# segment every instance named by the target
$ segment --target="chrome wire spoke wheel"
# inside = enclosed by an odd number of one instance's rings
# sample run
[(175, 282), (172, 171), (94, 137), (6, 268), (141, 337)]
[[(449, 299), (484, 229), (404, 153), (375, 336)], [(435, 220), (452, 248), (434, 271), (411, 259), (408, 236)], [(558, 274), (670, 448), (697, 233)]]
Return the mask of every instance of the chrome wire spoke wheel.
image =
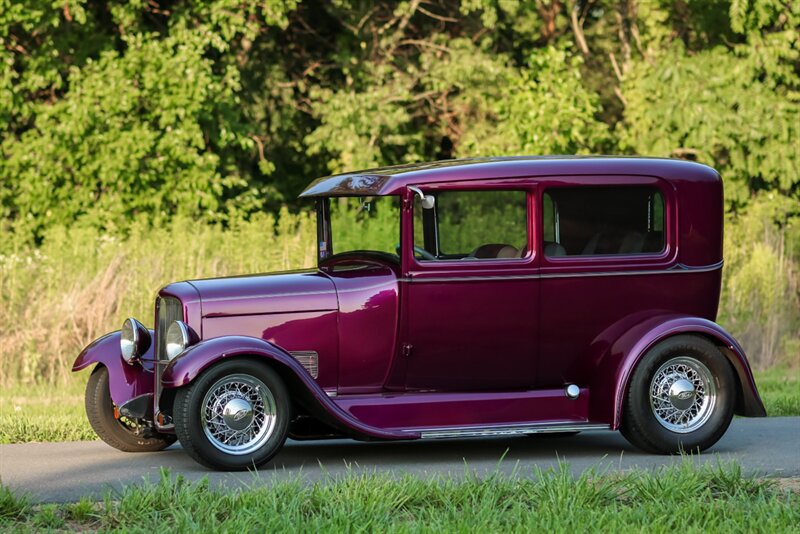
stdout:
[(246, 374), (234, 374), (225, 376), (213, 384), (204, 396), (201, 406), (201, 421), (205, 435), (213, 446), (222, 452), (233, 455), (245, 455), (255, 452), (267, 442), (275, 430), (277, 419), (276, 401), (270, 389), (259, 378)]
[(717, 396), (715, 381), (709, 369), (702, 363), (694, 358), (679, 356), (666, 361), (653, 375), (649, 388), (650, 406), (653, 414), (660, 425), (674, 433), (690, 433), (702, 427), (713, 413)]

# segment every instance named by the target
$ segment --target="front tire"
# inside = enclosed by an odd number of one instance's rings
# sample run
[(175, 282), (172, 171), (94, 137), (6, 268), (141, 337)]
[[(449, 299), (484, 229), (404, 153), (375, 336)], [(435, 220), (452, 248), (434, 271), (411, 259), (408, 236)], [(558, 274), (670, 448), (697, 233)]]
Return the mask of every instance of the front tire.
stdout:
[(95, 433), (106, 443), (115, 448), (127, 452), (153, 452), (161, 450), (173, 444), (177, 438), (172, 435), (152, 432), (149, 437), (144, 437), (141, 433), (139, 427), (132, 422), (114, 417), (114, 405), (110, 395), (108, 370), (104, 365), (98, 365), (92, 373), (86, 385), (85, 406), (88, 420)]
[(180, 389), (176, 393), (173, 413), (176, 433), (184, 449), (198, 462), (208, 467), (221, 470), (240, 470), (261, 466), (270, 460), (282, 447), (286, 439), (291, 413), (288, 391), (277, 373), (266, 365), (248, 360), (231, 360), (220, 363), (209, 369), (188, 386)]
[(736, 395), (735, 378), (729, 362), (714, 344), (702, 337), (690, 335), (674, 336), (655, 346), (644, 356), (635, 369), (627, 392), (621, 430), (626, 439), (639, 448), (651, 453), (668, 454), (703, 451), (716, 443), (726, 431), (732, 419)]

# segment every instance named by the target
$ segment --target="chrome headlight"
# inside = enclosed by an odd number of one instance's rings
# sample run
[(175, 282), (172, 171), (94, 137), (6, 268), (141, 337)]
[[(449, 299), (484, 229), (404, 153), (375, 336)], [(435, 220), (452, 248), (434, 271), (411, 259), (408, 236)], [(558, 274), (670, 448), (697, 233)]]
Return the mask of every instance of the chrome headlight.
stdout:
[(174, 321), (169, 327), (166, 334), (165, 342), (166, 354), (169, 360), (173, 359), (189, 346), (190, 342), (190, 332), (188, 326), (181, 321)]
[(131, 365), (141, 357), (148, 349), (151, 343), (150, 331), (134, 318), (127, 318), (122, 325), (120, 340), (120, 348), (121, 354), (125, 361)]

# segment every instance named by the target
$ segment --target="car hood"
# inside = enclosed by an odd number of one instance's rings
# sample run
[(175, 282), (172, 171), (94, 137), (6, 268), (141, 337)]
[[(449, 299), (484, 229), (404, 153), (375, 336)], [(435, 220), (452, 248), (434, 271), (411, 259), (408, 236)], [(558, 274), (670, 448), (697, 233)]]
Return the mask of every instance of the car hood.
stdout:
[(202, 313), (202, 317), (220, 317), (240, 315), (251, 315), (275, 313), (289, 313), (309, 311), (338, 310), (338, 303), (335, 286), (329, 277), (317, 270), (307, 270), (281, 273), (232, 277), (188, 281), (200, 294)]

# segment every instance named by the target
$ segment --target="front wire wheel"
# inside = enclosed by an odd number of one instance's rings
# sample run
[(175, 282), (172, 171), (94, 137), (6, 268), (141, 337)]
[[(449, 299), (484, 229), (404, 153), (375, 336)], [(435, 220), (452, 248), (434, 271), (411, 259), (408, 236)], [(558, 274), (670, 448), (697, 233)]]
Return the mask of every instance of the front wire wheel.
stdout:
[(202, 413), (201, 420), (204, 432), (210, 443), (222, 452), (234, 455), (242, 455), (249, 454), (259, 449), (273, 434), (277, 421), (276, 401), (270, 389), (258, 378), (245, 374), (233, 374), (222, 378), (209, 388), (203, 399), (201, 407)]
[(190, 385), (178, 390), (175, 397), (174, 412), (176, 433), (184, 449), (198, 462), (208, 467), (223, 470), (239, 470), (261, 466), (267, 462), (279, 451), (286, 439), (290, 417), (290, 405), (287, 391), (282, 381), (275, 371), (266, 365), (248, 360), (232, 360), (218, 364), (205, 372)]
[(645, 451), (662, 454), (671, 454), (704, 450), (715, 444), (726, 431), (732, 419), (736, 395), (736, 382), (730, 363), (714, 344), (702, 337), (691, 335), (683, 335), (670, 338), (654, 347), (644, 356), (635, 369), (626, 396), (621, 431), (628, 441)]

